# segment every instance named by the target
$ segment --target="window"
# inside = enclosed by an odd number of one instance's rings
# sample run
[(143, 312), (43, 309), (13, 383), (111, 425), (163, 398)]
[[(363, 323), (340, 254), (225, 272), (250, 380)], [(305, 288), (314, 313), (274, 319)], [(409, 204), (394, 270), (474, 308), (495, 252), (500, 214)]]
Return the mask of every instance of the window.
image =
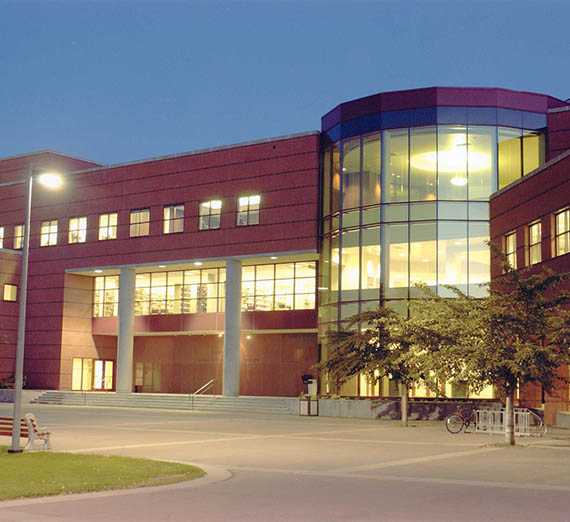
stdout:
[(149, 235), (150, 209), (143, 209), (131, 211), (130, 216), (130, 237), (146, 236)]
[(316, 264), (313, 260), (309, 262), (303, 262), (248, 266), (243, 267), (242, 276), (242, 298), (241, 307), (242, 311), (249, 311), (258, 310), (265, 311), (315, 309), (316, 275)]
[(52, 246), (57, 244), (57, 231), (58, 227), (57, 220), (52, 220), (48, 221), (41, 222), (40, 242), (40, 246)]
[(77, 217), (69, 219), (69, 226), (68, 241), (70, 244), (79, 243), (83, 243), (86, 241), (87, 223), (87, 217)]
[(511, 266), (515, 269), (517, 268), (516, 255), (516, 231), (506, 235), (505, 238), (505, 252), (507, 259)]
[(251, 195), (253, 196), (239, 197), (237, 220), (237, 226), (242, 226), (255, 225), (259, 224), (259, 217), (260, 195)]
[(539, 221), (528, 226), (528, 234), (529, 256), (529, 264), (531, 265), (536, 264), (541, 262), (541, 224)]
[(199, 230), (203, 230), (216, 229), (220, 228), (222, 200), (211, 200), (200, 203), (199, 212)]
[(3, 297), (4, 301), (17, 301), (17, 293), (18, 287), (15, 285), (9, 284), (5, 284), (4, 286)]
[(13, 249), (22, 249), (23, 245), (24, 227), (24, 225), (15, 225), (14, 227), (13, 244)]
[(0, 248), (4, 248), (4, 227), (0, 227)]
[(111, 213), (109, 214), (101, 214), (99, 217), (99, 227), (98, 240), (109, 240), (117, 238), (117, 231), (118, 213)]
[(172, 233), (183, 232), (184, 224), (184, 204), (177, 204), (179, 205), (164, 206), (164, 221), (163, 230), (164, 234), (168, 234)]
[(559, 256), (570, 252), (570, 210), (567, 209), (560, 212), (555, 215), (555, 255)]
[(93, 317), (109, 317), (118, 315), (119, 287), (119, 276), (96, 276), (94, 280), (93, 311)]

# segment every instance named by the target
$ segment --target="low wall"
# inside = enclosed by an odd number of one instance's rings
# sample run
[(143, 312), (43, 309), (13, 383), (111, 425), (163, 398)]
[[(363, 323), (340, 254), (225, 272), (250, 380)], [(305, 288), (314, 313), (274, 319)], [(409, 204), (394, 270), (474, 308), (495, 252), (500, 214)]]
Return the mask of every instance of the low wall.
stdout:
[(556, 427), (561, 428), (570, 428), (570, 412), (558, 411), (556, 414)]
[[(22, 390), (22, 404), (26, 404), (30, 402), (42, 394), (44, 392), (41, 390)], [(14, 389), (0, 389), (0, 403), (13, 403)]]
[[(319, 416), (361, 418), (395, 420), (401, 419), (401, 405), (400, 400), (344, 399), (319, 399)], [(465, 401), (455, 401), (451, 400), (443, 401), (427, 401), (409, 400), (409, 420), (442, 420), (448, 415), (458, 410), (460, 406), (465, 404)], [(498, 406), (499, 403), (491, 401), (477, 402), (482, 406)]]

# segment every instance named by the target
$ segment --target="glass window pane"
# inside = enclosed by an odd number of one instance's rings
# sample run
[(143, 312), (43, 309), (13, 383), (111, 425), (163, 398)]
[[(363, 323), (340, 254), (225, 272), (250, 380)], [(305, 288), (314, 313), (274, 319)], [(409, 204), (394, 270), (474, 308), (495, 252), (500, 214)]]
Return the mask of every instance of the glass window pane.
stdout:
[(282, 263), (276, 265), (276, 279), (294, 278), (294, 273), (295, 263)]
[(298, 294), (315, 293), (315, 278), (295, 278), (295, 293)]
[(410, 129), (410, 201), (432, 200), (436, 200), (436, 131), (435, 127)]
[(275, 291), (276, 295), (294, 294), (294, 279), (281, 279), (275, 281)]
[(383, 180), (382, 197), (384, 202), (389, 202), (408, 201), (408, 131), (407, 130), (393, 130), (385, 131), (384, 136), (383, 170), (384, 174)]
[(372, 208), (364, 209), (362, 211), (362, 224), (365, 225), (371, 224), (375, 224), (380, 222), (380, 207), (377, 206)]
[(410, 220), (432, 220), (436, 219), (436, 211), (437, 209), (435, 201), (434, 203), (416, 203), (410, 204)]
[(522, 173), (521, 164), (521, 132), (519, 129), (499, 128), (498, 133), (498, 189), (500, 189), (516, 180), (520, 178)]
[(275, 310), (293, 310), (293, 305), (294, 297), (291, 293), (291, 295), (275, 295)]
[(438, 179), (438, 198), (441, 200), (454, 200), (458, 199), (463, 200), (467, 199), (467, 142), (466, 127), (462, 125), (442, 125), (438, 127), (438, 150), (437, 157)]
[(310, 293), (308, 294), (295, 294), (295, 309), (298, 310), (310, 309), (314, 309), (316, 305), (315, 298), (315, 293)]
[(256, 267), (256, 281), (265, 280), (274, 280), (275, 265), (271, 264), (272, 265), (260, 265)]
[(469, 220), (489, 220), (489, 203), (478, 203), (470, 202), (468, 208), (469, 216)]
[(360, 215), (359, 211), (353, 211), (349, 212), (344, 212), (342, 215), (342, 228), (348, 228), (352, 227), (359, 226), (359, 219)]
[[(435, 290), (436, 282), (436, 260), (437, 256), (436, 243), (436, 228), (435, 223), (412, 223), (410, 226), (410, 286), (417, 282), (421, 282)], [(410, 295), (418, 294), (418, 292), (411, 288)]]
[(544, 135), (536, 132), (523, 131), (523, 137), (522, 141), (523, 151), (523, 175), (525, 175), (537, 168), (545, 162), (545, 144)]
[(362, 178), (362, 206), (380, 203), (381, 199), (381, 143), (380, 134), (364, 137), (363, 139)]
[(322, 195), (323, 207), (323, 215), (326, 216), (330, 214), (330, 193), (331, 171), (331, 149), (329, 148), (325, 150), (323, 157), (323, 191)]
[[(338, 292), (339, 276), (340, 255), (339, 242), (339, 235), (334, 235), (331, 239), (331, 262), (330, 266), (331, 274), (331, 287), (330, 285), (331, 292)], [(335, 295), (331, 293), (331, 298), (334, 302), (335, 298)]]
[(341, 271), (341, 290), (359, 290), (359, 230), (355, 231), (350, 231), (342, 233), (342, 248)]
[(352, 208), (360, 206), (360, 138), (343, 142), (342, 175), (342, 209)]
[(438, 205), (438, 219), (444, 219), (467, 220), (467, 204), (465, 203), (440, 202)]
[(310, 262), (299, 262), (295, 263), (295, 278), (304, 277), (310, 277), (315, 278), (316, 274), (316, 264), (315, 260)]
[(490, 281), (490, 253), (488, 245), (484, 242), (489, 240), (489, 225), (486, 223), (479, 223), (471, 222), (468, 224), (469, 236), (469, 295), (476, 297), (483, 297), (487, 295), (488, 291), (486, 287), (479, 286)]
[(382, 209), (382, 222), (389, 222), (408, 221), (408, 204), (393, 204), (391, 205), (383, 205), (381, 211)]
[(375, 290), (380, 288), (380, 280), (381, 276), (380, 267), (380, 227), (362, 229), (362, 259), (361, 286), (362, 292), (361, 297), (366, 298), (365, 290)]
[(334, 145), (332, 151), (332, 183), (331, 206), (331, 212), (335, 212), (339, 210), (340, 181), (340, 151), (337, 145)]
[(408, 224), (399, 224), (397, 225), (387, 225), (383, 226), (384, 243), (386, 246), (387, 254), (384, 269), (385, 274), (384, 281), (388, 283), (385, 291), (387, 297), (407, 297), (408, 279)]
[(494, 180), (496, 176), (496, 129), (493, 127), (475, 126), (468, 126), (468, 196), (470, 200), (487, 200), (489, 196), (494, 190)]
[(461, 222), (440, 222), (438, 225), (438, 244), (437, 248), (438, 260), (438, 294), (442, 296), (451, 297), (455, 295), (451, 290), (444, 288), (444, 285), (452, 285), (457, 287), (462, 291), (467, 293), (468, 276), (467, 237), (467, 221)]
[(246, 266), (242, 267), (242, 281), (254, 281), (255, 279), (255, 266)]

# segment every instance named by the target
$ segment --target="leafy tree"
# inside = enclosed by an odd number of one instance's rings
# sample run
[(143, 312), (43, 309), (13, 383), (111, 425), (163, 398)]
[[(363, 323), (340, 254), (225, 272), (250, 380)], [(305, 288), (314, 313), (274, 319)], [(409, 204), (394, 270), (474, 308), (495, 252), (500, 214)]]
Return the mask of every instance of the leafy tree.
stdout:
[(431, 373), (425, 370), (426, 353), (422, 342), (429, 338), (429, 346), (437, 346), (440, 334), (434, 329), (425, 328), (422, 320), (418, 318), (407, 319), (385, 306), (375, 311), (362, 312), (349, 318), (347, 329), (329, 333), (327, 337), (329, 352), (327, 360), (316, 366), (320, 371), (341, 384), (352, 377), (361, 374), (366, 374), (371, 381), (376, 382), (383, 377), (387, 376), (397, 380), (401, 386), (401, 411), (402, 425), (407, 427), (408, 417), (408, 391), (411, 383), (422, 381), (434, 385)]
[(431, 313), (434, 331), (448, 331), (447, 341), (427, 350), (432, 356), (431, 364), (435, 371), (449, 380), (467, 383), (474, 392), (480, 391), (484, 386), (491, 385), (506, 399), (506, 418), (505, 439), (508, 444), (514, 445), (514, 398), (517, 387), (530, 383), (541, 386), (549, 393), (561, 382), (557, 370), (560, 366), (570, 364), (570, 312), (562, 307), (570, 301), (570, 294), (563, 289), (564, 282), (570, 279), (570, 274), (557, 274), (549, 270), (515, 270), (499, 248), (490, 244), (495, 261), (500, 263), (504, 273), (490, 288), (489, 296), (481, 299), (471, 298), (450, 286), (456, 295), (456, 299), (444, 299), (431, 294), (422, 306)]

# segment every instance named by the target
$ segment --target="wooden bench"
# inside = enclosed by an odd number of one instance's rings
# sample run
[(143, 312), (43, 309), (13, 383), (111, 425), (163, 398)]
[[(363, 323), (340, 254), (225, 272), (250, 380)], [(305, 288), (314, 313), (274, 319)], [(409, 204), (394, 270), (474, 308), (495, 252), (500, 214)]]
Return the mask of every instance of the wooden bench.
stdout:
[[(41, 449), (51, 449), (50, 436), (50, 432), (45, 428), (39, 428), (34, 415), (29, 413), (20, 419), (20, 437), (28, 437), (28, 442), (24, 449), (26, 450)], [(0, 435), (12, 436), (13, 422), (13, 417), (0, 417)], [(34, 446), (36, 442), (42, 442), (39, 447)]]

